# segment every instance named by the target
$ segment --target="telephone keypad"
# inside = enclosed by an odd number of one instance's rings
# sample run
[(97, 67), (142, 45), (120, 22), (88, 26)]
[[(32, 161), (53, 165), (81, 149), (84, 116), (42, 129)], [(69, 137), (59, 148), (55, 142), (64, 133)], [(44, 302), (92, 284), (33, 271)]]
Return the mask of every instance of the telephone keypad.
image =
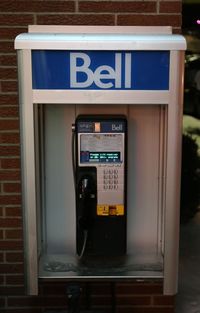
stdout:
[(109, 190), (117, 191), (119, 189), (119, 185), (123, 183), (122, 173), (123, 169), (122, 170), (121, 166), (115, 166), (111, 168), (100, 167), (99, 169), (100, 171), (100, 184), (102, 184), (102, 187), (104, 191)]

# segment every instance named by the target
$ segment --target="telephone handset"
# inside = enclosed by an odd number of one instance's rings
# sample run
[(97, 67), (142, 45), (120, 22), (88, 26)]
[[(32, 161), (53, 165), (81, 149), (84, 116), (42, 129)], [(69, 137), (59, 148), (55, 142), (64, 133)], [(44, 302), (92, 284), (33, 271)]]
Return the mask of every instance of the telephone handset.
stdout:
[(76, 239), (77, 249), (77, 253), (81, 258), (86, 249), (86, 244), (88, 250), (91, 240), (91, 230), (93, 226), (95, 214), (97, 193), (96, 178), (96, 167), (82, 167), (78, 168), (77, 175), (77, 181), (76, 194), (77, 202), (76, 200), (77, 206), (76, 214), (77, 226), (77, 234)]
[(96, 115), (92, 116), (82, 115), (77, 117), (75, 126), (76, 132), (76, 234), (77, 254), (81, 257), (84, 255), (122, 255), (126, 253), (126, 152), (127, 124), (125, 116), (113, 115)]

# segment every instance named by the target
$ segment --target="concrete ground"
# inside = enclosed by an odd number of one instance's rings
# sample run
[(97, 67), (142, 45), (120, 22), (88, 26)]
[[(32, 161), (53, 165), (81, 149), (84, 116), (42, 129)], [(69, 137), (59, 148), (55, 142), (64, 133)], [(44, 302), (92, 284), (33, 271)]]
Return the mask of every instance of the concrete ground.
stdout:
[(193, 219), (186, 224), (181, 226), (180, 233), (180, 255), (179, 278), (179, 287), (176, 304), (176, 313), (200, 313), (200, 212), (198, 212)]

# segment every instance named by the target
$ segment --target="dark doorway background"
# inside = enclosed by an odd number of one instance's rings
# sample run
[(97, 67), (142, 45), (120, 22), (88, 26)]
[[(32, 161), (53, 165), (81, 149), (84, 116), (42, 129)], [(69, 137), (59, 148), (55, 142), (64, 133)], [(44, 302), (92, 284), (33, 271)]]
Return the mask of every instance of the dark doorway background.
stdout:
[(200, 81), (197, 85), (197, 78), (200, 79), (198, 72), (200, 73), (200, 1), (190, 0), (183, 0), (182, 19), (183, 17), (182, 30), (187, 42), (187, 49), (185, 59), (185, 74), (184, 97), (183, 136), (182, 163), (181, 207), (180, 216), (180, 243), (179, 282), (178, 293), (176, 299), (176, 313), (200, 313), (200, 249), (200, 89), (199, 91)]

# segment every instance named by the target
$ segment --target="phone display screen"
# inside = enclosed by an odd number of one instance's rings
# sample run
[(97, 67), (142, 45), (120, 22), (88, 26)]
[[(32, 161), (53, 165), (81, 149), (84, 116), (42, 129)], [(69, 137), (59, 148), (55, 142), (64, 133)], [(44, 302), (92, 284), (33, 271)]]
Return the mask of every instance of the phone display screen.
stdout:
[(89, 133), (91, 134), (81, 134), (80, 137), (80, 163), (121, 163), (122, 161), (122, 151), (120, 151), (120, 147), (123, 148), (123, 135), (122, 133), (118, 134), (112, 133), (100, 134), (92, 133), (94, 134)]

